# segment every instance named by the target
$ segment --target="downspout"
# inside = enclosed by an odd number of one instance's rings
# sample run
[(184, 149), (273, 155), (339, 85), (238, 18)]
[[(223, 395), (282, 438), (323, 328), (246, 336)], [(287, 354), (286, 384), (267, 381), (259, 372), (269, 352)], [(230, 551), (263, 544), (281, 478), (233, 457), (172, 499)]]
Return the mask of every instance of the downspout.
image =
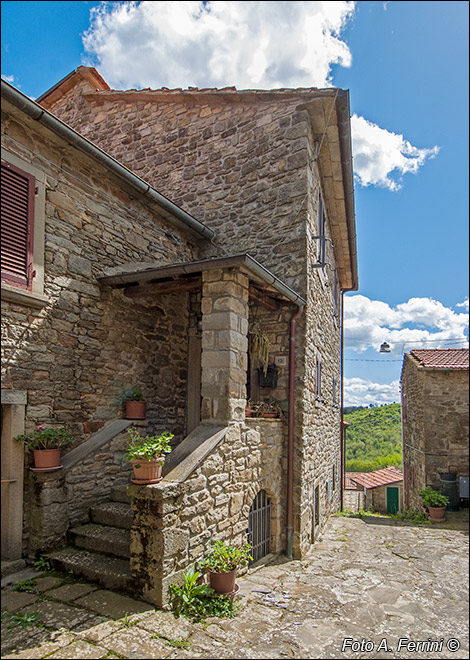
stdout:
[(344, 403), (343, 399), (344, 395), (343, 378), (344, 380), (344, 333), (343, 329), (344, 315), (344, 293), (342, 290), (341, 295), (341, 327), (340, 360), (340, 404), (341, 408), (340, 419), (340, 493), (340, 512), (343, 508), (344, 473), (345, 432), (344, 427), (344, 415), (343, 411)]
[(289, 397), (288, 420), (288, 446), (287, 469), (287, 519), (286, 534), (287, 556), (289, 560), (293, 560), (293, 495), (294, 467), (294, 427), (295, 405), (295, 336), (296, 320), (300, 317), (303, 312), (303, 306), (298, 306), (297, 310), (292, 317), (290, 323), (289, 365)]

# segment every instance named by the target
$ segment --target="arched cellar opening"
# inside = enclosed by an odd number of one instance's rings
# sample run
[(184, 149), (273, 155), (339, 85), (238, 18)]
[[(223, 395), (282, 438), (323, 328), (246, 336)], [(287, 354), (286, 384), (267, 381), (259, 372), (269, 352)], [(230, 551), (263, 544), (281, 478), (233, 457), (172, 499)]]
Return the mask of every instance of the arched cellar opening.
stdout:
[(265, 491), (261, 489), (255, 497), (249, 511), (248, 526), (248, 540), (252, 547), (251, 555), (254, 563), (271, 552), (271, 500)]

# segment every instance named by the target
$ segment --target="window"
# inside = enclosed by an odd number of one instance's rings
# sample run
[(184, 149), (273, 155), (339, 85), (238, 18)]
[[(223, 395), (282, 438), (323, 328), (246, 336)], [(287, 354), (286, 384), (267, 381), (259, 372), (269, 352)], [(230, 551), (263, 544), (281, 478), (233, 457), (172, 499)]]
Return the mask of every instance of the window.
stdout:
[(318, 229), (318, 238), (319, 242), (318, 259), (318, 263), (324, 264), (326, 259), (325, 244), (325, 228), (326, 222), (325, 211), (321, 193), (319, 193), (319, 206)]
[(322, 362), (321, 358), (318, 354), (316, 357), (315, 380), (315, 399), (321, 399), (321, 382)]
[(1, 167), (1, 226), (2, 234), (1, 257), (1, 274), (2, 282), (10, 283), (25, 289), (31, 289), (33, 276), (33, 237), (34, 215), (35, 177), (7, 162), (2, 160)]
[(1, 296), (3, 300), (34, 307), (40, 308), (48, 303), (48, 297), (44, 295), (44, 251), (45, 229), (45, 176), (44, 172), (6, 149), (2, 149), (1, 174), (1, 220), (2, 236), (1, 259)]

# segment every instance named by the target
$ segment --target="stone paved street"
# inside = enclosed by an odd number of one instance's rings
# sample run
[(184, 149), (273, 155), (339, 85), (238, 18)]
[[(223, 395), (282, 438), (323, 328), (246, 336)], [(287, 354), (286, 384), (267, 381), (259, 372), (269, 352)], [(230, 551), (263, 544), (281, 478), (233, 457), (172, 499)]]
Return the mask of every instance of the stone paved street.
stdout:
[[(252, 570), (238, 581), (240, 588), (240, 612), (235, 619), (210, 619), (205, 626), (174, 618), (171, 613), (152, 610), (149, 605), (84, 583), (76, 583), (50, 576), (37, 577), (37, 593), (18, 592), (9, 587), (2, 591), (2, 610), (8, 610), (10, 616), (2, 617), (2, 658), (362, 658), (468, 658), (468, 532), (441, 526), (383, 525), (383, 519), (358, 519), (335, 517), (329, 521), (323, 537), (304, 560), (291, 562), (280, 560)], [(419, 642), (432, 640), (443, 647), (417, 651), (404, 639)], [(24, 628), (12, 624), (27, 613), (39, 614), (40, 620)]]

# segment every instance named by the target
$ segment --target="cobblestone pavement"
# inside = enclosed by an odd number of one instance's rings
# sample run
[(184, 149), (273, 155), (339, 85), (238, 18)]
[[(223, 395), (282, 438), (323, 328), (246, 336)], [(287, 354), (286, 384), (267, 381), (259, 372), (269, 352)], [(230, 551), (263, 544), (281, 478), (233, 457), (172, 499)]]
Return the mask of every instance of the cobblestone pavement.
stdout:
[[(464, 531), (433, 526), (407, 526), (378, 524), (383, 520), (332, 517), (321, 540), (317, 542), (305, 559), (291, 562), (281, 559), (254, 569), (237, 581), (240, 586), (240, 611), (235, 619), (209, 619), (205, 624), (192, 624), (184, 618), (175, 619), (171, 613), (153, 610), (149, 605), (86, 583), (71, 582), (70, 578), (35, 574), (36, 593), (16, 591), (9, 586), (2, 591), (2, 609), (9, 613), (2, 617), (2, 658), (367, 658), (468, 658), (468, 534)], [(22, 627), (16, 624), (35, 614), (40, 618)], [(428, 644), (417, 651), (412, 642)]]

